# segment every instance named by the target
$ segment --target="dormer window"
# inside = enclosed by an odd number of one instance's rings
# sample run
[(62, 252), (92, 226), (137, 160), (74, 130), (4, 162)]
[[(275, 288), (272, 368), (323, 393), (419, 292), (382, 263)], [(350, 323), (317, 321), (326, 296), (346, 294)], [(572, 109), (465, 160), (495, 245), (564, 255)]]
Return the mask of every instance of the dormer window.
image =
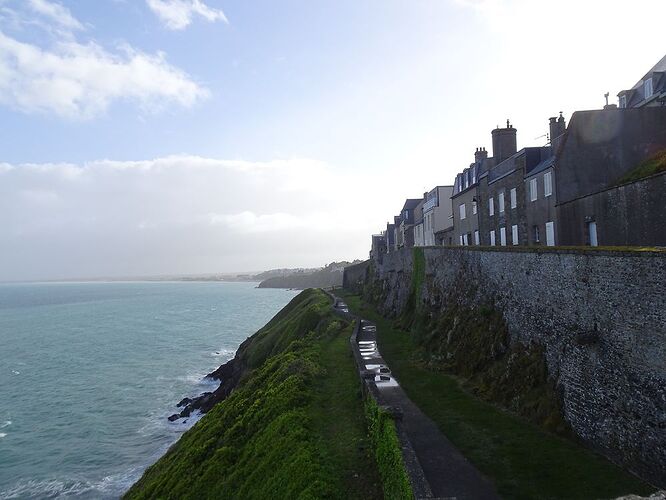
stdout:
[(619, 98), (619, 107), (621, 108), (625, 108), (627, 107), (626, 102), (626, 95), (621, 95)]
[(644, 91), (645, 99), (646, 99), (650, 98), (653, 94), (653, 82), (652, 78), (650, 78), (644, 81)]

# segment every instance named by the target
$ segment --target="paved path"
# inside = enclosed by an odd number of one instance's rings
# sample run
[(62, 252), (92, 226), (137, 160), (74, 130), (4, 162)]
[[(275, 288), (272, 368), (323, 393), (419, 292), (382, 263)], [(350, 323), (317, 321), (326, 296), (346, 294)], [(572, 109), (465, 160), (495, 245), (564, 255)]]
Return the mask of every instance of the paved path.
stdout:
[(339, 298), (332, 296), (334, 300), (334, 309), (340, 314), (357, 320), (356, 338), (352, 345), (356, 349), (355, 356), (362, 376), (374, 384), (380, 404), (394, 408), (397, 414), (403, 414), (400, 419), (401, 427), (408, 439), (431, 491), (424, 490), (419, 496), (423, 498), (490, 499), (499, 498), (492, 483), (473, 466), (438, 429), (435, 423), (422, 412), (408, 397), (390, 371), (377, 346), (376, 335), (376, 325), (366, 320), (356, 317), (350, 313), (345, 303)]

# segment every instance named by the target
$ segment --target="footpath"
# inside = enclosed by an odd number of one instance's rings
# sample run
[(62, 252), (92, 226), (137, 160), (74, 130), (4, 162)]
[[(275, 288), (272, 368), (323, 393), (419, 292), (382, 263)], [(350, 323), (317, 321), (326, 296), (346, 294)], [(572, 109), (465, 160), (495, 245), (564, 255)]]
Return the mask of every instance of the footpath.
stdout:
[(329, 294), (333, 301), (333, 308), (339, 314), (356, 322), (350, 341), (359, 373), (369, 397), (374, 397), (378, 405), (391, 413), (394, 418), (406, 468), (416, 498), (441, 499), (495, 499), (499, 498), (491, 481), (480, 473), (455, 447), (441, 432), (433, 421), (429, 418), (410, 400), (393, 375), (378, 349), (377, 342), (377, 329), (375, 324), (350, 313), (346, 304), (339, 298)]

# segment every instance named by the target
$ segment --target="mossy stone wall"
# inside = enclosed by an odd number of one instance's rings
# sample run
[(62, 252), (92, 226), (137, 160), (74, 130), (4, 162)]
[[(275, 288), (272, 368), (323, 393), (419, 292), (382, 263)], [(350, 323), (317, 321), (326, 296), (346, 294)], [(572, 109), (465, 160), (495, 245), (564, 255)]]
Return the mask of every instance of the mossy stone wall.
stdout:
[[(610, 458), (658, 485), (666, 485), (666, 261), (665, 253), (645, 252), (524, 251), (428, 247), (415, 252), (410, 249), (386, 254), (381, 265), (373, 265), (364, 288), (372, 291), (382, 313), (401, 319), (422, 335), (433, 360), (439, 356), (442, 363), (465, 365), (465, 361), (473, 361), (472, 365), (453, 367), (471, 378), (477, 377), (475, 387), (509, 406), (517, 404), (516, 395), (535, 389), (530, 378), (546, 371), (545, 378), (552, 381), (553, 397), (559, 398), (565, 420), (577, 436)], [(535, 412), (548, 417), (540, 398), (528, 399), (521, 406), (533, 404)], [(498, 357), (509, 356), (504, 364), (493, 365)], [(503, 380), (502, 384), (484, 384), (484, 376), (487, 383), (493, 378)], [(516, 391), (501, 391), (513, 385)], [(422, 251), (423, 270), (418, 262)], [(416, 283), (419, 295), (413, 293)]]

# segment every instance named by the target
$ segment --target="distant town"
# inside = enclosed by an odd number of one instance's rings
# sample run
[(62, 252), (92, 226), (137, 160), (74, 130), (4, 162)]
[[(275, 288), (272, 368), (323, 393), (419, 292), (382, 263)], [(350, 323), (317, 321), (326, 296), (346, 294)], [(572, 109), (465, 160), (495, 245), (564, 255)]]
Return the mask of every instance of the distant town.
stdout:
[(666, 246), (666, 55), (629, 89), (618, 92), (618, 104), (608, 103), (608, 92), (604, 109), (574, 112), (567, 124), (563, 113), (550, 118), (546, 146), (517, 148), (517, 130), (509, 120), (491, 131), (492, 157), (484, 146), (477, 147), (471, 164), (456, 175), (453, 185), (436, 186), (421, 197), (406, 199), (400, 211), (380, 234), (373, 235), (370, 257), (379, 260), (384, 253), (415, 246), (449, 245), (473, 246)]

